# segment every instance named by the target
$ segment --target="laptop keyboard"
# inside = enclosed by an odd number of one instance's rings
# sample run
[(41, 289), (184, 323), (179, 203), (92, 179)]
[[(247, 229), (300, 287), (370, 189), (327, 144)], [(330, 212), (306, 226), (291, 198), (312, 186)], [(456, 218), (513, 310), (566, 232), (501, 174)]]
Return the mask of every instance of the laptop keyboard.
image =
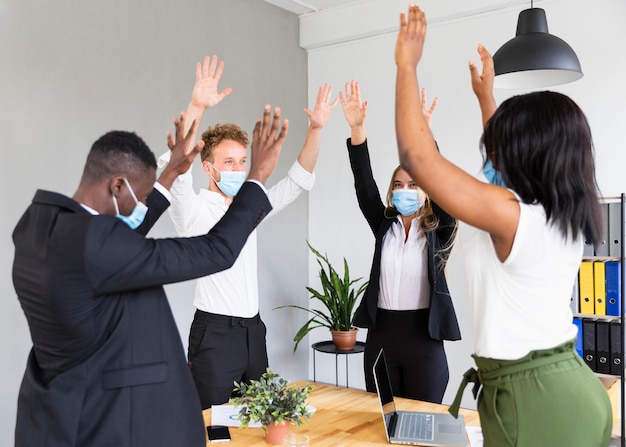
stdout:
[(433, 416), (425, 414), (406, 413), (402, 413), (399, 421), (396, 436), (403, 438), (410, 438), (428, 440), (433, 440)]

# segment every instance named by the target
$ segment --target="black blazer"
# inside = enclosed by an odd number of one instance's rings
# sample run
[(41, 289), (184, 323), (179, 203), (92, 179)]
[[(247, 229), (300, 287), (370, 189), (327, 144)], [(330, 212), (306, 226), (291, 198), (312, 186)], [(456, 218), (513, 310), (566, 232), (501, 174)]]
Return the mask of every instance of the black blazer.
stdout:
[[(395, 208), (386, 208), (383, 203), (372, 173), (367, 141), (360, 145), (352, 146), (350, 138), (347, 142), (351, 168), (353, 172), (357, 197), (360, 208), (375, 236), (375, 250), (368, 285), (356, 313), (355, 324), (360, 327), (373, 328), (376, 323), (382, 243), (383, 238), (391, 225), (399, 224)], [(428, 329), (431, 338), (438, 340), (459, 340), (461, 337), (457, 319), (445, 278), (444, 269), (445, 258), (440, 249), (451, 240), (456, 221), (432, 201), (433, 209), (440, 221), (437, 230), (426, 233), (428, 253), (428, 275), (431, 291)]]
[(205, 431), (201, 407), (176, 325), (162, 285), (204, 276), (229, 268), (233, 264), (251, 232), (272, 207), (259, 185), (246, 182), (221, 220), (207, 235), (190, 238), (150, 239), (144, 236), (170, 203), (155, 189), (149, 197), (146, 223), (135, 232), (114, 216), (90, 214), (72, 199), (56, 193), (39, 190), (14, 230), (15, 257), (13, 267), (13, 282), (30, 329), (33, 345), (19, 393), (15, 446), (196, 446), (205, 447)]

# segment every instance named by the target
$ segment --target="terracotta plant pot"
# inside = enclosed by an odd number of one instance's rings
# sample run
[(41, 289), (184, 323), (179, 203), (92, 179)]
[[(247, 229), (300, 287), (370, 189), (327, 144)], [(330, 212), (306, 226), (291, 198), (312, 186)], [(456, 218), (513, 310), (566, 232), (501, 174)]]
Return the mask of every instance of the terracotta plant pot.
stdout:
[(272, 445), (282, 445), (285, 437), (289, 434), (289, 426), (287, 422), (280, 424), (272, 423), (266, 427), (266, 442)]
[(348, 331), (337, 331), (331, 330), (332, 338), (333, 343), (338, 351), (351, 351), (354, 347), (356, 343), (358, 328), (354, 328)]

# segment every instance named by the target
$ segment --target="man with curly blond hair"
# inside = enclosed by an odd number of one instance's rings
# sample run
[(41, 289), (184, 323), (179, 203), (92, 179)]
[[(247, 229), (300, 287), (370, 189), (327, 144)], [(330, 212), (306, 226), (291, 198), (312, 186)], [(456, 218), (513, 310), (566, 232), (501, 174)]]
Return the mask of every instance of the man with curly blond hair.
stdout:
[[(259, 315), (259, 298), (257, 272), (257, 238), (255, 230), (250, 236), (235, 264), (230, 269), (197, 280), (194, 301), (196, 309), (189, 336), (188, 360), (203, 408), (227, 402), (231, 396), (234, 382), (258, 380), (268, 367), (266, 344), (266, 328)], [(172, 202), (169, 212), (179, 235), (192, 236), (205, 233), (223, 217), (246, 177), (248, 134), (235, 124), (216, 124), (202, 134), (205, 146), (201, 156), (202, 166), (208, 180), (208, 187), (196, 194), (194, 190), (191, 169), (177, 179), (171, 190)], [(313, 171), (318, 157), (321, 132), (338, 100), (330, 102), (332, 90), (327, 84), (319, 88), (314, 110), (304, 109), (310, 121), (304, 144), (296, 160), (285, 177), (267, 191), (273, 208), (272, 215), (292, 202), (303, 192), (311, 189), (315, 179)], [(223, 68), (223, 61), (219, 65), (215, 56), (210, 61), (207, 57), (202, 66), (197, 66), (196, 81), (187, 113), (189, 124), (193, 119), (200, 120), (204, 110), (215, 105), (231, 92), (230, 87), (218, 93), (217, 87)], [(275, 108), (274, 116), (280, 118), (280, 109)], [(279, 125), (275, 118), (273, 126)]]

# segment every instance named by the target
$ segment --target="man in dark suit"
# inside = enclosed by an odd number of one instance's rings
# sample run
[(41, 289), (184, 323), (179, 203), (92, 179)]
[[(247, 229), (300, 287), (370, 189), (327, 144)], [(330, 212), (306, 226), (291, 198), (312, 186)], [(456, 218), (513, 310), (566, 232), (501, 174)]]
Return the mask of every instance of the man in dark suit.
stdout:
[(178, 174), (185, 173), (204, 144), (194, 144), (198, 123), (184, 136), (184, 115), (176, 122), (176, 138), (168, 137), (172, 159), (155, 186), (156, 160), (148, 146), (134, 133), (115, 131), (107, 133), (92, 145), (79, 187), (72, 198), (40, 189), (12, 233), (15, 247), (13, 282), (29, 325), (33, 346), (19, 393), (15, 446), (168, 446), (205, 446), (206, 438), (201, 408), (179, 335), (162, 285), (201, 277), (231, 267), (252, 230), (272, 208), (262, 186), (273, 171), (288, 129), (285, 121), (281, 127), (278, 112), (270, 122), (270, 110), (266, 107), (262, 120), (257, 121), (253, 135), (251, 168), (247, 180), (223, 219), (206, 235), (191, 238), (151, 239), (144, 236), (169, 205), (167, 191)]

